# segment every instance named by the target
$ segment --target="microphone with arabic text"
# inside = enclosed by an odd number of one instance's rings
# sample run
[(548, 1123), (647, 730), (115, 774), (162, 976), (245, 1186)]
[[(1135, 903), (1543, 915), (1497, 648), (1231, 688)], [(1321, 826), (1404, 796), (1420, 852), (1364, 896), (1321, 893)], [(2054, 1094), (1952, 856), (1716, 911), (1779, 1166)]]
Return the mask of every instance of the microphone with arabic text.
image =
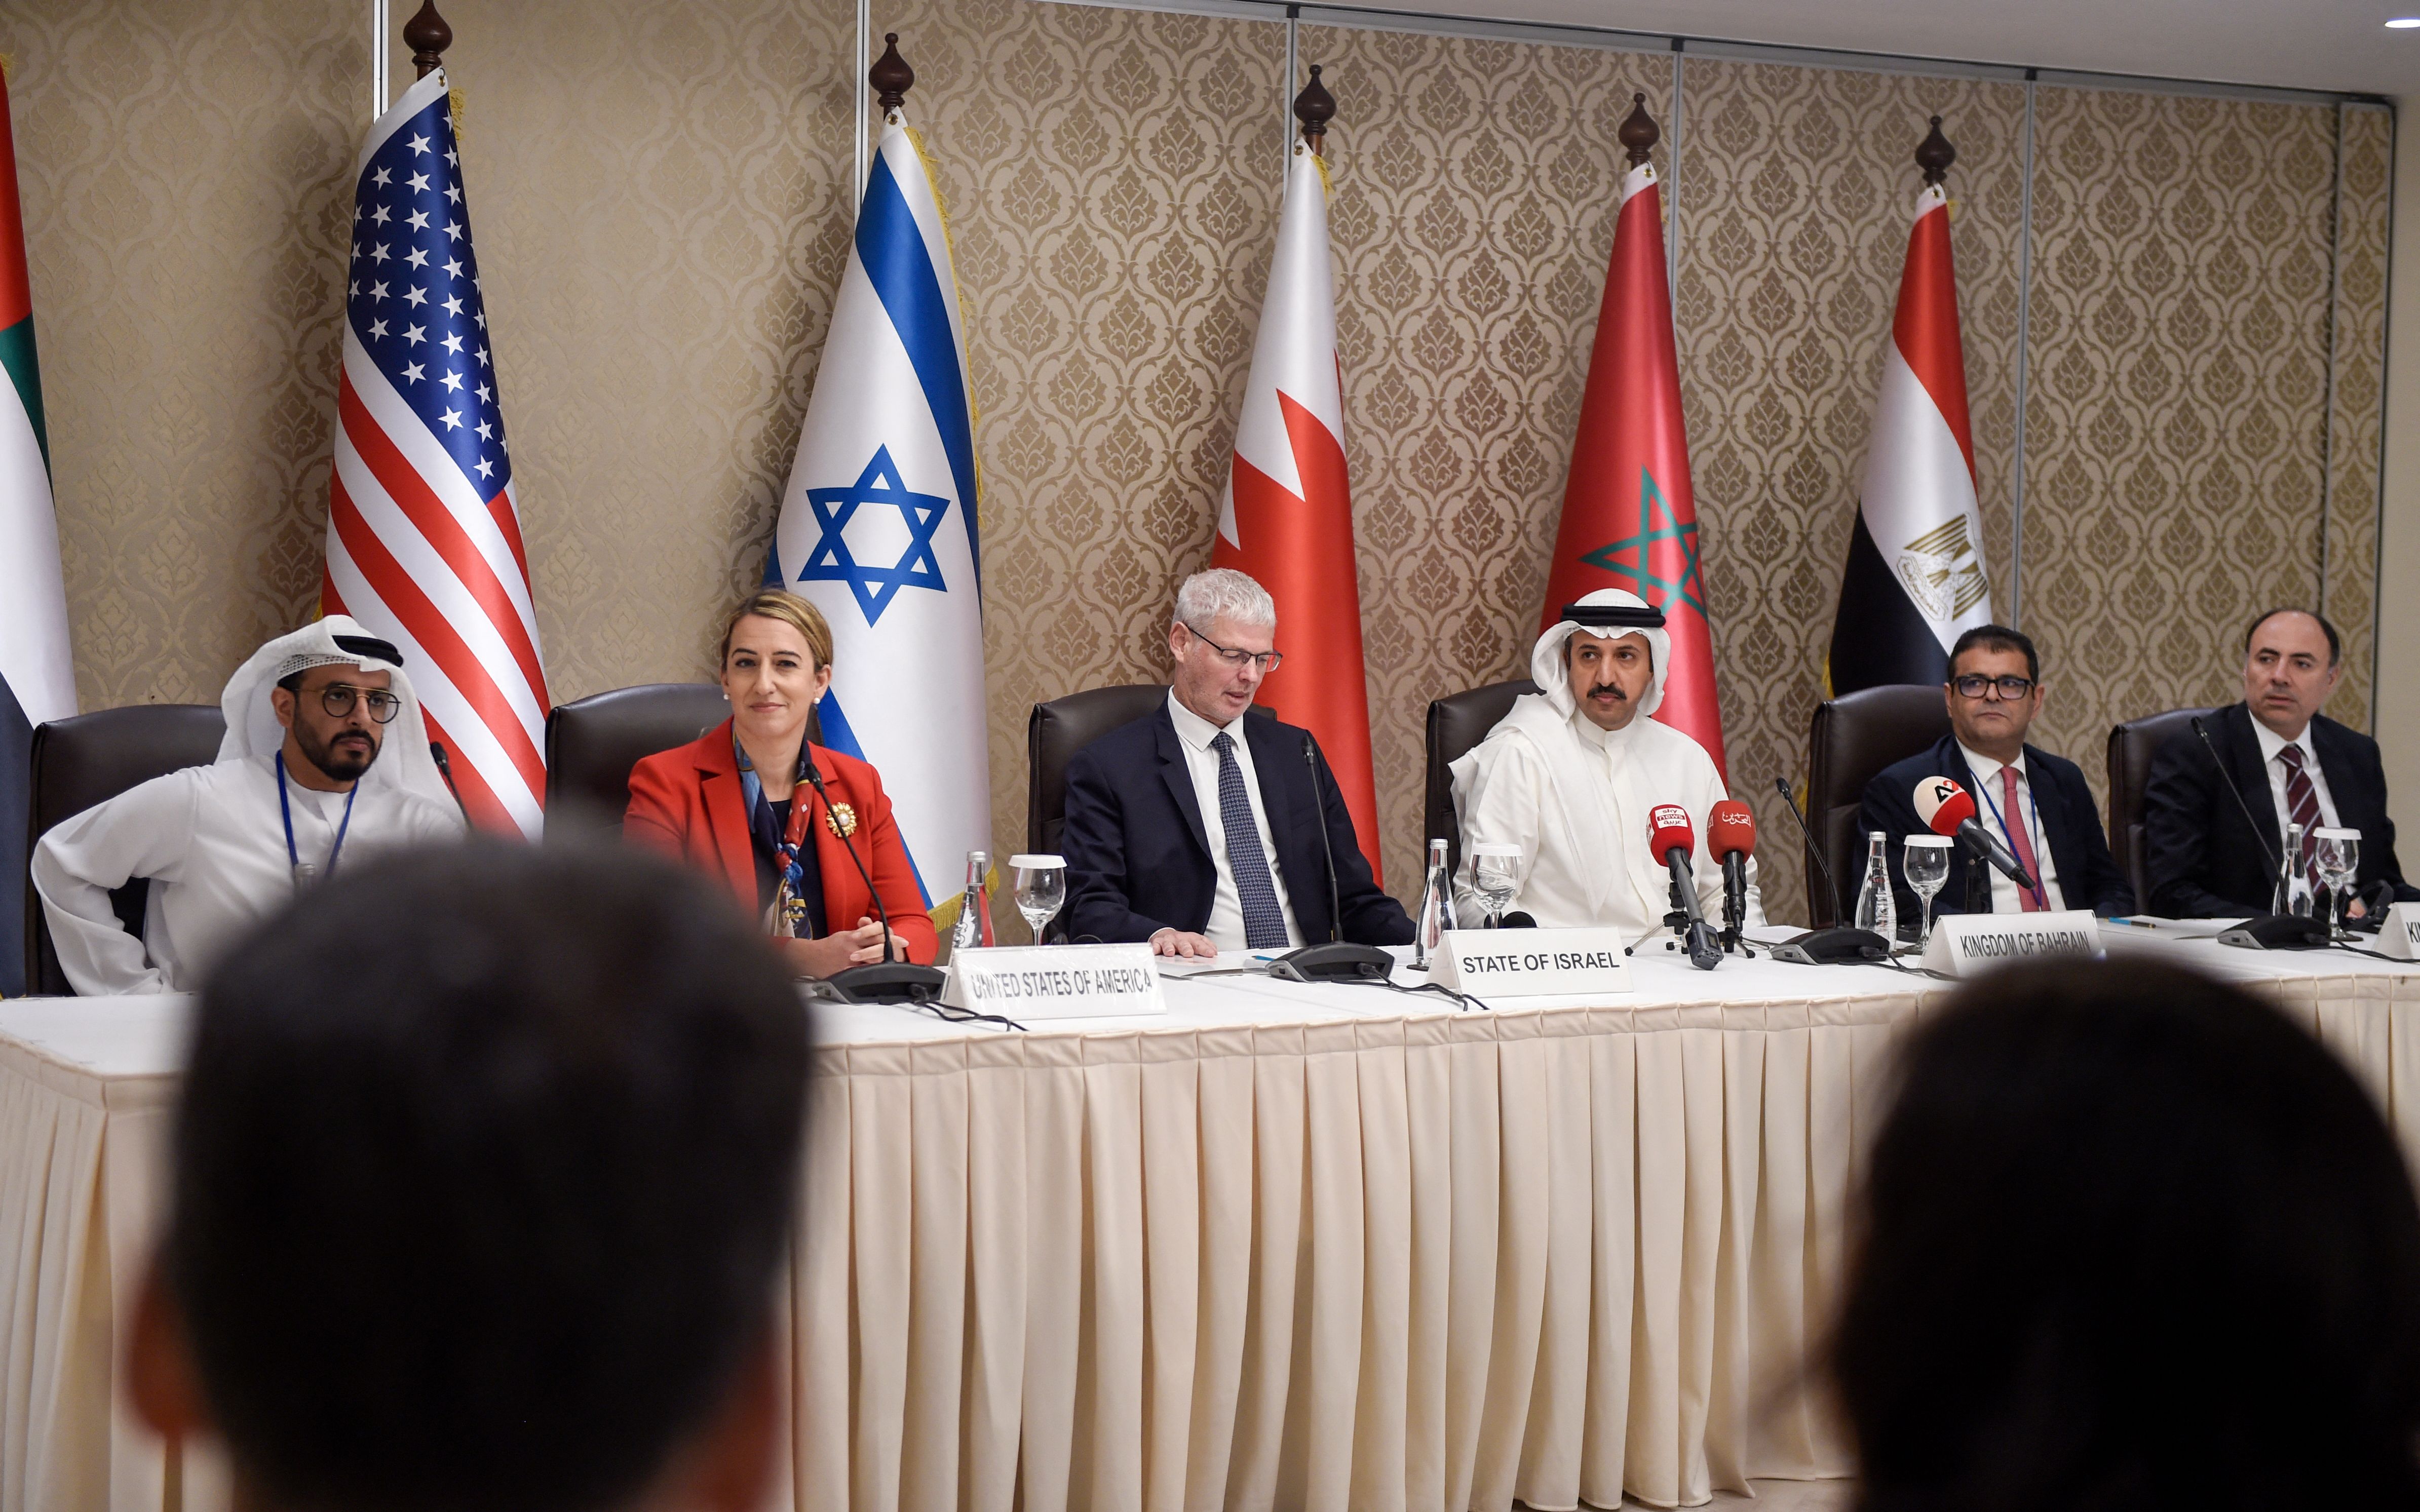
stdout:
[(1916, 785), (1914, 796), (1917, 815), (1934, 834), (1955, 838), (1968, 846), (1970, 853), (1987, 861), (2023, 889), (2033, 892), (2038, 885), (1998, 838), (1978, 823), (1975, 799), (1956, 781), (1938, 776), (1922, 779)]
[(1714, 941), (1699, 908), (1691, 860), (1695, 848), (1695, 833), (1686, 809), (1677, 804), (1658, 804), (1650, 810), (1650, 853), (1665, 865), (1670, 873), (1675, 912), (1668, 918), (1683, 939), (1692, 963), (1700, 969), (1713, 970), (1723, 955)]
[(1721, 864), (1724, 876), (1724, 901), (1722, 943), (1727, 949), (1737, 947), (1745, 925), (1747, 861), (1756, 844), (1756, 822), (1753, 810), (1745, 803), (1728, 798), (1714, 804), (1708, 817), (1708, 853)]

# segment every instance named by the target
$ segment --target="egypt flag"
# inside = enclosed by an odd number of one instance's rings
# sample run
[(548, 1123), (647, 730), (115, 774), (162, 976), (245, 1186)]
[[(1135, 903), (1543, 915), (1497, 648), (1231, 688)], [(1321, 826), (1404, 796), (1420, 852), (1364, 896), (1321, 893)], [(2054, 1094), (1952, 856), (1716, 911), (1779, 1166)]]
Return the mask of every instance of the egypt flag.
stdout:
[(1324, 162), (1297, 138), (1287, 177), (1279, 232), (1211, 563), (1249, 574), (1268, 591), (1277, 605), (1279, 647), (1291, 655), (1262, 684), (1257, 702), (1315, 735), (1373, 873), (1380, 873), (1378, 834), (1351, 503), (1345, 455)]
[(1640, 163), (1627, 170), (1540, 629), (1559, 622), (1562, 607), (1600, 588), (1626, 589), (1665, 612), (1670, 649), (1664, 696), (1653, 717), (1693, 737), (1725, 772), (1725, 755), (1678, 373), (1658, 182), (1652, 164)]
[(1988, 582), (1980, 555), (1981, 535), (1946, 194), (1936, 184), (1919, 193), (1889, 343), (1885, 347), (1870, 448), (1828, 655), (1828, 685), (1834, 697), (1876, 685), (1945, 683), (1950, 648), (1962, 630), (1992, 622)]
[(27, 264), (6, 84), (0, 80), (0, 362), (8, 380), (0, 395), (0, 996), (25, 991), (22, 929), (28, 825), (28, 763), (33, 727), (76, 713), (58, 538), (50, 483), (46, 434), (37, 363)]
[(549, 704), (491, 347), (443, 70), (421, 78), (372, 128), (357, 163), (322, 612), (348, 614), (399, 647), (433, 738), (448, 749), (451, 774), (474, 824), (536, 834), (546, 780), (541, 743)]
[(822, 744), (875, 765), (888, 793), (923, 903), (944, 930), (954, 923), (967, 853), (989, 849), (991, 811), (980, 568), (979, 482), (964, 334), (942, 203), (921, 145), (896, 110), (890, 112), (875, 153), (782, 507), (765, 580), (814, 602), (830, 625), (834, 645), (832, 683), (817, 708)]

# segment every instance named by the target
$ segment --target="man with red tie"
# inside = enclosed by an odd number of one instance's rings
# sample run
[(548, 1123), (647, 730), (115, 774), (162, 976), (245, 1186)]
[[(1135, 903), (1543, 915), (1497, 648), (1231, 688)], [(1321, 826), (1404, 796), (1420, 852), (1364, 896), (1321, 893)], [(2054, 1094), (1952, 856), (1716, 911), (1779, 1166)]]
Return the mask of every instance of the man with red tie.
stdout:
[(1953, 732), (1922, 753), (1886, 768), (1869, 784), (1862, 800), (1861, 830), (1885, 832), (1900, 918), (1916, 918), (1916, 897), (1906, 885), (1900, 856), (1907, 835), (1931, 833), (1916, 810), (1915, 790), (1928, 778), (1947, 778), (1974, 796), (1978, 820), (2007, 846), (2038, 886), (2024, 889), (2004, 874), (1954, 847), (1947, 881), (1933, 903), (1935, 915), (1962, 911), (1967, 894), (1967, 866), (1985, 865), (1993, 913), (2088, 908), (2105, 917), (2132, 913), (2135, 901), (2109, 849), (2088, 785), (2077, 764), (2026, 743), (2025, 735), (2045, 702), (2038, 652), (2029, 638), (2011, 628), (1988, 625), (1967, 629), (1954, 643), (1944, 694)]
[(2333, 826), (2361, 833), (2352, 912), (2365, 912), (2364, 899), (2420, 900), (2420, 892), (2406, 885), (2396, 857), (2380, 749), (2376, 741), (2318, 713), (2341, 679), (2340, 638), (2320, 615), (2293, 609), (2263, 613), (2245, 634), (2242, 702), (2217, 711), (2204, 721), (2209, 745), (2191, 730), (2170, 738), (2154, 758), (2145, 794), (2145, 848), (2152, 913), (2170, 918), (2236, 918), (2271, 912), (2287, 825), (2303, 825), (2295, 887), (2318, 894), (2315, 829)]

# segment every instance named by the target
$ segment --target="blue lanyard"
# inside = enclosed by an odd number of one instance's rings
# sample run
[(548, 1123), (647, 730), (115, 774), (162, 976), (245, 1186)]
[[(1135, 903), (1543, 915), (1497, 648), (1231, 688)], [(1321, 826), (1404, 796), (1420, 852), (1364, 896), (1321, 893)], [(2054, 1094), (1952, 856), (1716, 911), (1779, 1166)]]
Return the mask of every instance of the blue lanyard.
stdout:
[[(2028, 836), (2035, 853), (2035, 886), (2030, 891), (2040, 910), (2049, 912), (2045, 884), (2040, 874), (2041, 865), (2040, 858), (2046, 848), (2039, 823), (2038, 802), (2031, 802)], [(1978, 787), (1981, 789), (1986, 803), (2006, 838), (2013, 843), (2015, 838), (1989, 787), (1978, 780)], [(2025, 784), (2026, 797), (2030, 800), (2030, 780)], [(2003, 770), (2008, 769), (2009, 764), (2003, 764)]]
[[(278, 780), (281, 813), (290, 870), (299, 875), (302, 866), (298, 855), (291, 819), (286, 772), (281, 750), (274, 756), (274, 766)], [(334, 877), (348, 831), (354, 802), (359, 791), (358, 779), (348, 793), (345, 810), (334, 844), (329, 854), (324, 877)]]

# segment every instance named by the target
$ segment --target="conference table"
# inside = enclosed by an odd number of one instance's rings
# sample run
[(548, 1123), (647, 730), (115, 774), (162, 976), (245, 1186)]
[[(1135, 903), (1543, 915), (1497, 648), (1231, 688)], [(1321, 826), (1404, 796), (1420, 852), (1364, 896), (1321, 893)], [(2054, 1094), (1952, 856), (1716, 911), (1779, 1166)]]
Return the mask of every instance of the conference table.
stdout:
[[(885, 1007), (821, 1005), (799, 1225), (783, 1292), (791, 1430), (770, 1506), (807, 1508), (1478, 1508), (1695, 1504), (1755, 1477), (1823, 1478), (1851, 1473), (1843, 1432), (1802, 1378), (1843, 1269), (1844, 1215), (1893, 1042), (1955, 988), (1910, 970), (1730, 960), (1710, 974), (1642, 950), (1628, 996), (1505, 999), (1473, 1011), (1431, 994), (1171, 971), (1164, 1015), (1037, 1022), (1020, 1033)], [(131, 1416), (119, 1384), (121, 1333), (164, 1196), (163, 1147), (189, 998), (0, 1002), (0, 1511), (216, 1512), (229, 1502), (225, 1468), (208, 1445), (169, 1453)], [(2149, 950), (2247, 984), (2321, 1036), (2374, 1091), (2410, 1155), (2420, 1150), (2420, 967), (2342, 953), (2258, 952), (2103, 930), (2112, 950)]]

